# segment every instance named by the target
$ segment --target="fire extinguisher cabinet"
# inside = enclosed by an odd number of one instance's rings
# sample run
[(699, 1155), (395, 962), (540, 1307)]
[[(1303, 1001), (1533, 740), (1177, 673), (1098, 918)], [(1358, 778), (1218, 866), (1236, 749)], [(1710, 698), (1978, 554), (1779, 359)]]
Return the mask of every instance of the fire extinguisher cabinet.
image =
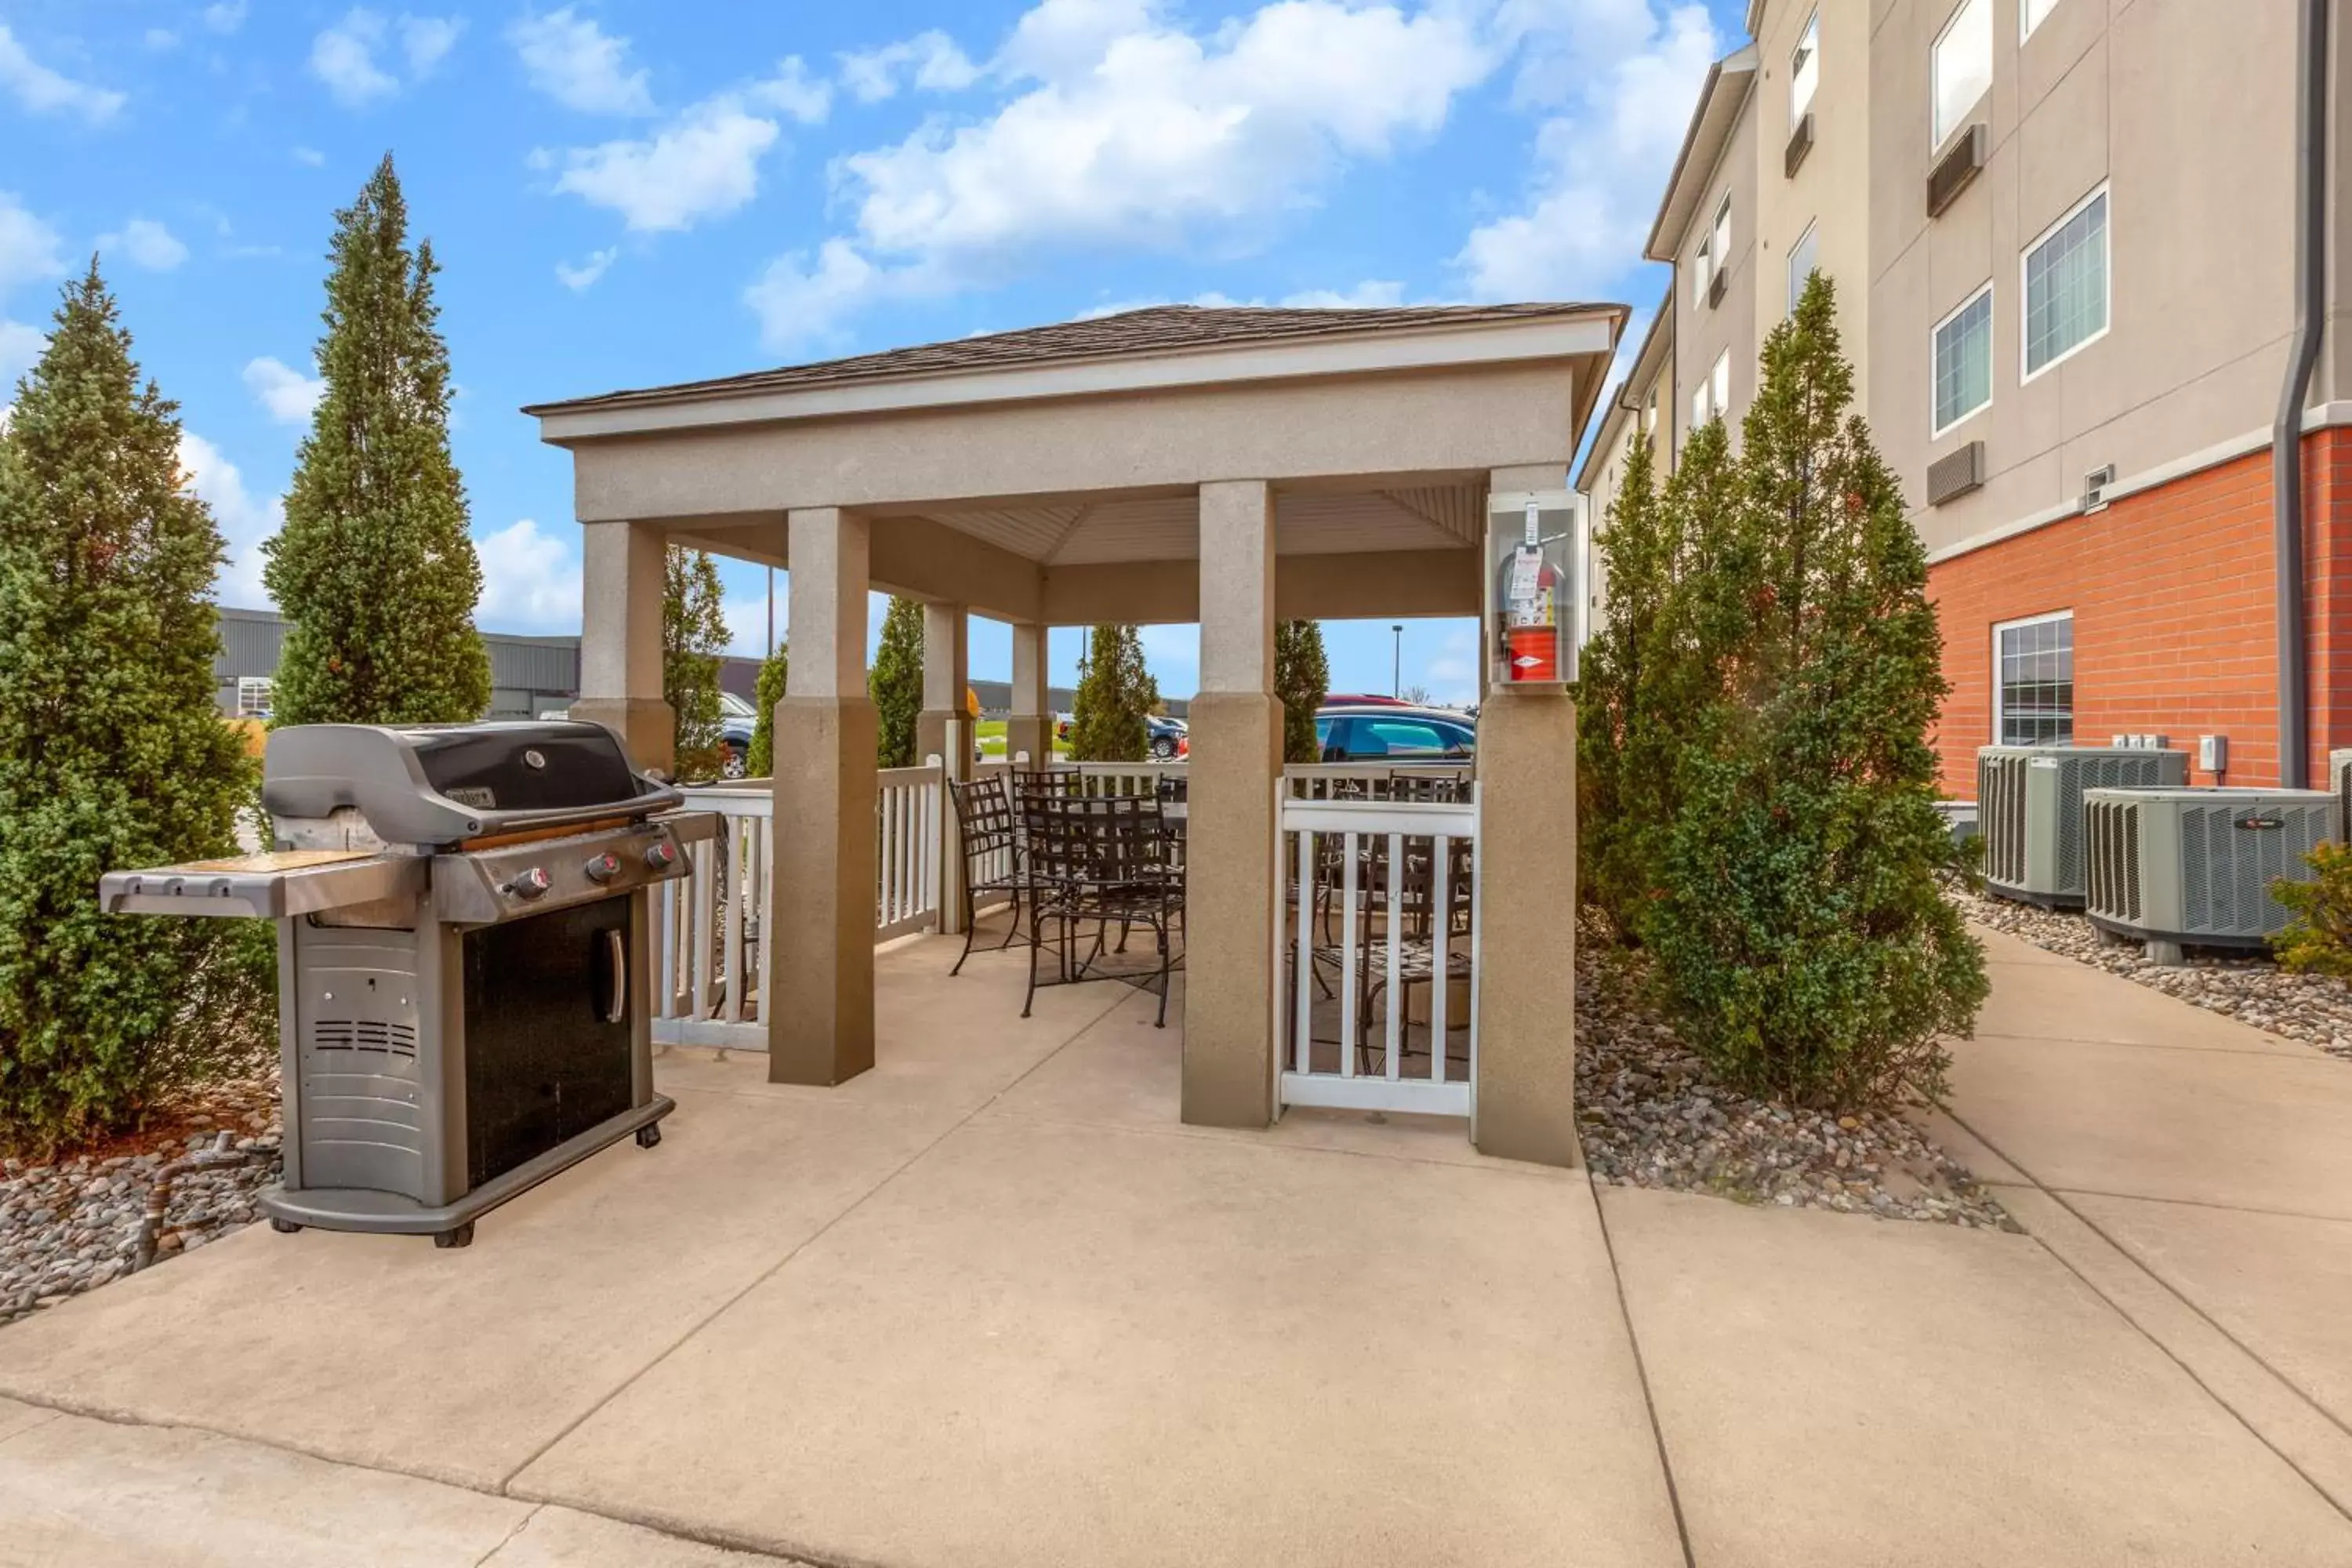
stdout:
[(1575, 679), (1584, 595), (1579, 499), (1572, 491), (1561, 490), (1496, 492), (1490, 496), (1487, 521), (1491, 686), (1558, 688)]

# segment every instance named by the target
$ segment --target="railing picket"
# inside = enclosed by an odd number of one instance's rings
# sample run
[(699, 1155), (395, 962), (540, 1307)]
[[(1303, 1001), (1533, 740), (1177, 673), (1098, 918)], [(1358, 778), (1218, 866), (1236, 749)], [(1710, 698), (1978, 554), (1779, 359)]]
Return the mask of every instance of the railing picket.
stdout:
[(1387, 964), (1387, 1005), (1385, 1010), (1386, 1076), (1391, 1082), (1400, 1079), (1402, 1037), (1402, 935), (1403, 905), (1402, 899), (1406, 868), (1404, 834), (1392, 832), (1388, 836), (1386, 961)]
[(1313, 941), (1313, 908), (1315, 834), (1311, 828), (1298, 832), (1298, 895), (1296, 907), (1297, 936), (1293, 945), (1296, 994), (1295, 1056), (1298, 1073), (1311, 1072), (1311, 1023), (1314, 969)]
[(1431, 1082), (1443, 1085), (1446, 1079), (1446, 1054), (1447, 990), (1451, 932), (1450, 836), (1439, 834), (1433, 840), (1434, 897), (1430, 919), (1433, 942), (1433, 968), (1429, 1028), (1432, 1054)]
[(1350, 829), (1342, 837), (1343, 882), (1341, 1019), (1340, 1035), (1340, 1073), (1343, 1078), (1355, 1077), (1355, 1047), (1357, 1040), (1357, 1006), (1360, 980), (1357, 944), (1357, 887), (1360, 847), (1360, 836)]

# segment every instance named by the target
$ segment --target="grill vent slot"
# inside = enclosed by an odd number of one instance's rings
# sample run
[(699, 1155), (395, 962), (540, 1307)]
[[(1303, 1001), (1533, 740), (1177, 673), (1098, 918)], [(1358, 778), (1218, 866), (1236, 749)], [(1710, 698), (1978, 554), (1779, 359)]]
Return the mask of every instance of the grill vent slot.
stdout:
[(411, 1025), (377, 1019), (331, 1018), (313, 1021), (310, 1033), (310, 1047), (319, 1050), (371, 1050), (412, 1058), (417, 1054), (416, 1029)]

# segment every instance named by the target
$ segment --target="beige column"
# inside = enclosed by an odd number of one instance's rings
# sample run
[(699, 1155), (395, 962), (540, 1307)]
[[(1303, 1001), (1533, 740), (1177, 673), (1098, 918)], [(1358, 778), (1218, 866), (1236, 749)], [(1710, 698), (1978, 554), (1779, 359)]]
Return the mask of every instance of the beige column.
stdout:
[(1274, 787), (1281, 766), (1283, 708), (1273, 693), (1275, 544), (1273, 495), (1262, 481), (1220, 481), (1199, 488), (1201, 692), (1191, 701), (1185, 995), (1181, 1114), (1186, 1123), (1262, 1128), (1274, 1115), (1273, 965), (1275, 875)]
[(571, 718), (604, 724), (620, 735), (635, 767), (668, 775), (675, 765), (675, 714), (663, 697), (662, 620), (665, 594), (665, 536), (657, 524), (622, 521), (583, 524), (583, 605), (579, 696), (570, 706)]
[(866, 684), (869, 536), (866, 520), (835, 508), (794, 510), (789, 515), (789, 620), (793, 650), (785, 696), (774, 708), (774, 855), (772, 889), (765, 926), (769, 977), (761, 1014), (768, 1025), (770, 1081), (823, 1085), (839, 1083), (872, 1067), (875, 1057), (874, 966), (877, 885), (875, 827), (877, 721)]
[[(1479, 838), (1476, 856), (1479, 880), (1478, 1038), (1473, 1136), (1477, 1148), (1489, 1154), (1562, 1166), (1578, 1163), (1573, 1097), (1577, 845), (1576, 798), (1576, 713), (1572, 700), (1560, 686), (1527, 688), (1496, 681), (1486, 688), (1478, 723)], [(1491, 492), (1561, 489), (1560, 467), (1496, 470), (1490, 477)], [(1491, 603), (1481, 630), (1485, 658), (1492, 658)]]
[[(973, 729), (965, 697), (969, 689), (968, 607), (961, 604), (927, 601), (924, 606), (924, 705), (918, 721), (917, 760), (940, 755), (947, 779), (961, 782), (971, 779)], [(938, 820), (940, 881), (940, 931), (950, 935), (962, 932), (961, 854), (952, 802), (943, 791)]]
[(1048, 700), (1047, 660), (1049, 626), (1040, 623), (1014, 623), (1012, 626), (1012, 693), (1007, 731), (1006, 755), (1009, 760), (1026, 752), (1034, 766), (1042, 768), (1051, 762), (1053, 717)]

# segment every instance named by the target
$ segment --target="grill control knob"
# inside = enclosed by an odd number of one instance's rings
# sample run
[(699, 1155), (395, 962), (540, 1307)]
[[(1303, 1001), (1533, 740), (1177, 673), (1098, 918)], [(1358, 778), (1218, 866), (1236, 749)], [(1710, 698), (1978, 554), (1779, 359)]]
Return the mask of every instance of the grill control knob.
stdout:
[(507, 887), (515, 896), (527, 900), (536, 900), (549, 891), (551, 886), (551, 879), (542, 868), (531, 867), (519, 873)]
[(620, 863), (614, 855), (607, 852), (593, 857), (584, 866), (584, 873), (593, 881), (599, 884), (609, 883), (619, 872)]
[(676, 864), (678, 856), (675, 847), (667, 839), (649, 846), (644, 852), (645, 862), (651, 868), (656, 871), (664, 870)]

